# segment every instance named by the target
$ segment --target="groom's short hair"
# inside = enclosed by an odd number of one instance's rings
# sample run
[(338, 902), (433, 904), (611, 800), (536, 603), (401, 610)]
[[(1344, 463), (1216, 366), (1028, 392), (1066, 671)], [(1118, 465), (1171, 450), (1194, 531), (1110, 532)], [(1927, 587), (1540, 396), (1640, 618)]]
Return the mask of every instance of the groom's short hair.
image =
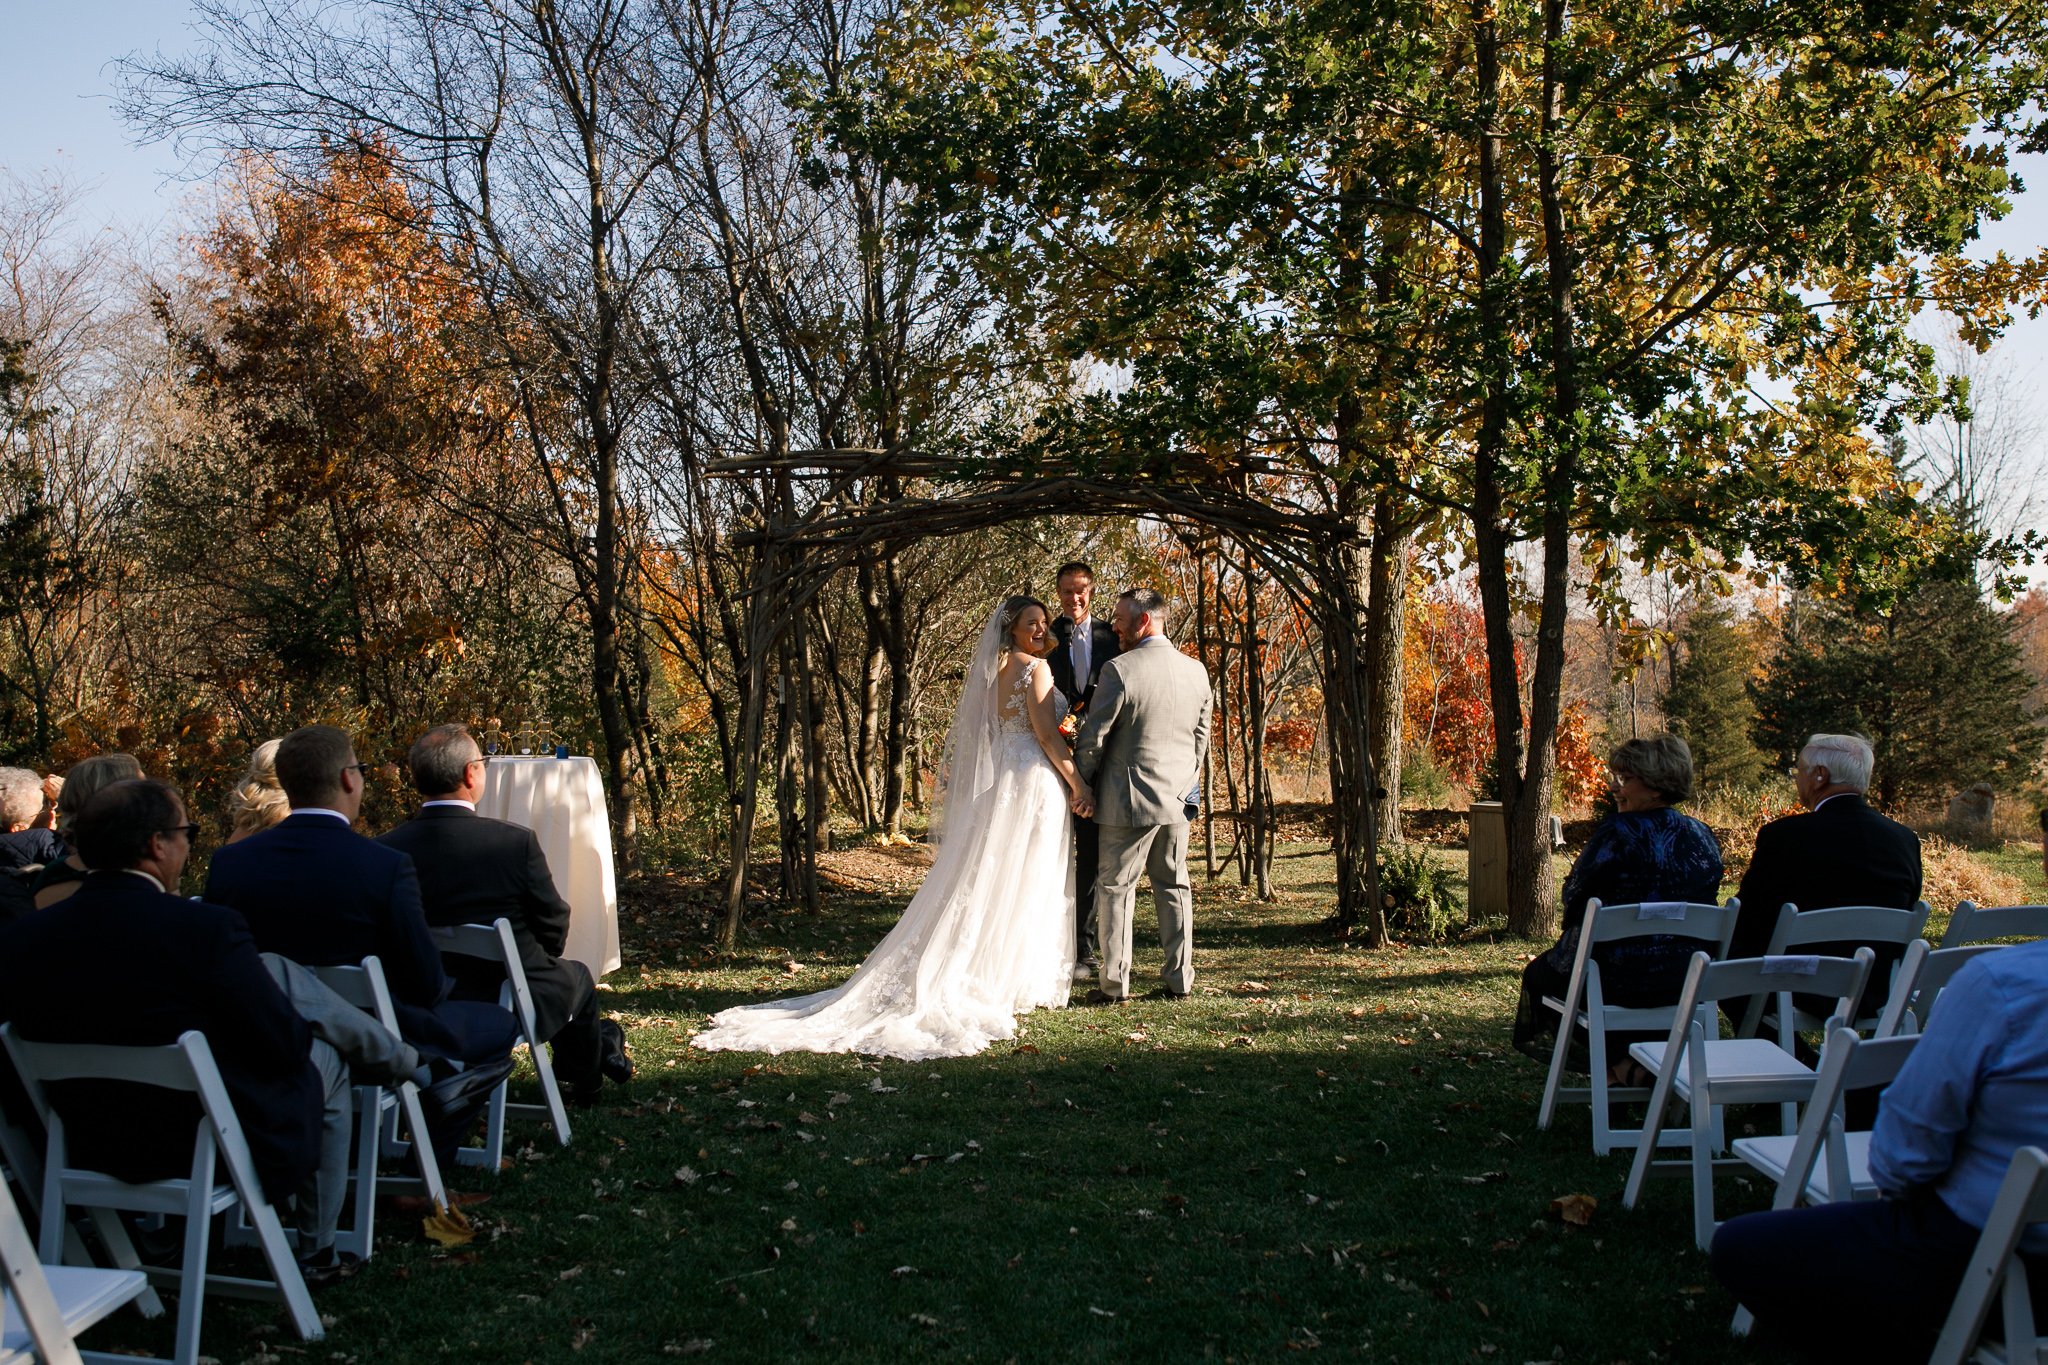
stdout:
[(1127, 590), (1120, 594), (1120, 599), (1129, 600), (1134, 611), (1142, 615), (1148, 615), (1160, 631), (1164, 632), (1168, 625), (1170, 612), (1167, 600), (1162, 594), (1151, 588), (1141, 587)]
[(1085, 562), (1076, 560), (1062, 564), (1057, 571), (1055, 577), (1056, 584), (1072, 573), (1084, 574), (1092, 581), (1096, 576), (1092, 566)]

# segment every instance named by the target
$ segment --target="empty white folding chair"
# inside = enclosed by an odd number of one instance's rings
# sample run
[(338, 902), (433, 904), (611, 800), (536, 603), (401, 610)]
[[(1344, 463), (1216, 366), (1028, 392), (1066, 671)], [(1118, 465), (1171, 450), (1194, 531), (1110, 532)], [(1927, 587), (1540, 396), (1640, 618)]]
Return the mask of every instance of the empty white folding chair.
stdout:
[[(1863, 1040), (1853, 1028), (1837, 1027), (1825, 1044), (1815, 1085), (1797, 1134), (1739, 1138), (1732, 1146), (1733, 1155), (1775, 1181), (1772, 1209), (1788, 1209), (1802, 1201), (1820, 1203), (1879, 1198), (1881, 1193), (1869, 1171), (1869, 1131), (1846, 1131), (1843, 1120), (1843, 1097), (1850, 1091), (1890, 1084), (1918, 1042), (1917, 1035)], [(1746, 1336), (1754, 1320), (1748, 1309), (1739, 1306), (1730, 1329), (1735, 1336)]]
[[(1917, 901), (1912, 908), (1861, 906), (1837, 907), (1799, 912), (1792, 906), (1783, 907), (1764, 955), (1774, 957), (1810, 952), (1816, 944), (1882, 945), (1909, 948), (1914, 942), (1924, 942), (1921, 936), (1932, 910), (1925, 901)], [(1773, 1028), (1776, 1020), (1764, 1018), (1766, 1001), (1761, 995), (1753, 999), (1736, 1033), (1738, 1037), (1754, 1037), (1761, 1028)], [(1795, 1008), (1794, 1031), (1811, 1032), (1822, 1029), (1825, 1020)], [(1860, 1030), (1875, 1030), (1880, 1022), (1875, 1010), (1850, 1023)]]
[(1909, 946), (1894, 977), (1891, 994), (1874, 1035), (1879, 1038), (1915, 1034), (1924, 1030), (1937, 997), (1962, 967), (1975, 958), (1999, 950), (2004, 944), (1981, 944), (1935, 949), (1920, 940)]
[[(1606, 1039), (1608, 1031), (1666, 1031), (1672, 1026), (1675, 1004), (1641, 1008), (1607, 1005), (1598, 961), (1591, 954), (1596, 945), (1655, 935), (1675, 935), (1710, 945), (1714, 959), (1724, 955), (1735, 925), (1739, 904), (1732, 899), (1725, 905), (1679, 902), (1603, 905), (1596, 897), (1588, 902), (1564, 998), (1545, 996), (1541, 1004), (1559, 1015), (1559, 1028), (1539, 1110), (1538, 1129), (1548, 1131), (1559, 1102), (1591, 1103), (1593, 1149), (1599, 1156), (1635, 1140), (1640, 1130), (1613, 1127), (1612, 1104), (1648, 1100), (1650, 1088), (1612, 1085), (1606, 1073)], [(1581, 1029), (1587, 1038), (1590, 1086), (1569, 1088), (1562, 1084), (1571, 1044)], [(1685, 1141), (1682, 1134), (1672, 1134), (1671, 1146)]]
[(1979, 906), (1969, 901), (1962, 901), (1952, 916), (1940, 946), (1946, 948), (2003, 939), (2048, 937), (2048, 905)]
[[(2018, 1254), (2021, 1238), (2030, 1225), (2048, 1221), (2048, 1153), (2036, 1146), (2024, 1146), (2015, 1151), (1928, 1365), (1960, 1365), (1967, 1361), (2040, 1365), (2048, 1356), (2048, 1342), (2039, 1337), (2032, 1309), (2028, 1272)], [(2001, 1298), (2004, 1344), (1979, 1342), (1994, 1298)]]
[[(375, 1201), (379, 1191), (422, 1189), (438, 1206), (448, 1206), (447, 1194), (429, 1138), (417, 1084), (408, 1078), (395, 1086), (357, 1083), (353, 1088), (357, 1130), (352, 1173), (353, 1211), (349, 1226), (337, 1231), (335, 1249), (369, 1259), (372, 1252)], [(394, 1034), (399, 1033), (395, 1011), (378, 956), (366, 957), (358, 967), (333, 966), (308, 969), (339, 996), (368, 1013)], [(411, 1137), (410, 1152), (420, 1167), (421, 1178), (377, 1176), (379, 1157), (385, 1154), (383, 1134), (387, 1119), (393, 1124), (401, 1112)]]
[[(1705, 953), (1695, 953), (1667, 1041), (1632, 1045), (1629, 1055), (1656, 1077), (1624, 1196), (1624, 1207), (1634, 1209), (1653, 1166), (1690, 1174), (1693, 1182), (1695, 1237), (1700, 1250), (1706, 1250), (1714, 1232), (1713, 1168), (1743, 1164), (1734, 1158), (1715, 1158), (1721, 1138), (1721, 1110), (1732, 1104), (1799, 1104), (1811, 1097), (1817, 1074), (1793, 1055), (1790, 994), (1794, 991), (1838, 996), (1837, 1019), (1851, 1019), (1868, 979), (1874, 955), (1866, 946), (1849, 959), (1825, 957), (1755, 958), (1713, 963)], [(1719, 1039), (1717, 1021), (1702, 1018), (1699, 1005), (1761, 993), (1779, 996), (1780, 1039)], [(1654, 1158), (1667, 1109), (1674, 1098), (1688, 1106), (1689, 1160), (1659, 1164)]]
[(0, 1180), (0, 1365), (22, 1365), (39, 1359), (46, 1365), (82, 1365), (73, 1337), (149, 1291), (142, 1271), (42, 1264), (4, 1180)]
[(465, 1165), (482, 1166), (494, 1174), (501, 1168), (507, 1116), (550, 1120), (560, 1145), (567, 1146), (571, 1139), (569, 1119), (552, 1066), (548, 1044), (538, 1035), (532, 998), (511, 924), (502, 916), (489, 925), (476, 924), (439, 928), (432, 931), (443, 954), (477, 958), (499, 965), (505, 976), (498, 1003), (513, 1012), (518, 1021), (543, 1093), (543, 1105), (512, 1104), (508, 1102), (509, 1078), (493, 1091), (487, 1111), (484, 1145), (458, 1148), (456, 1160)]
[[(244, 1135), (204, 1036), (196, 1030), (184, 1032), (173, 1045), (148, 1047), (30, 1042), (1, 1025), (0, 1036), (45, 1124), (48, 1136), (41, 1206), (40, 1255), (55, 1262), (63, 1250), (67, 1207), (174, 1214), (184, 1217), (183, 1263), (176, 1269), (136, 1266), (132, 1247), (117, 1226), (109, 1246), (122, 1269), (142, 1269), (152, 1280), (178, 1289), (174, 1365), (193, 1365), (198, 1360), (203, 1301), (207, 1291), (282, 1301), (302, 1340), (320, 1339), (324, 1332), (277, 1214), (263, 1192)], [(46, 1086), (69, 1080), (111, 1080), (191, 1093), (200, 1106), (188, 1176), (135, 1184), (71, 1163), (63, 1118), (49, 1103)], [(206, 1273), (213, 1217), (244, 1207), (274, 1279), (266, 1281)], [(226, 1181), (216, 1183), (224, 1164)]]

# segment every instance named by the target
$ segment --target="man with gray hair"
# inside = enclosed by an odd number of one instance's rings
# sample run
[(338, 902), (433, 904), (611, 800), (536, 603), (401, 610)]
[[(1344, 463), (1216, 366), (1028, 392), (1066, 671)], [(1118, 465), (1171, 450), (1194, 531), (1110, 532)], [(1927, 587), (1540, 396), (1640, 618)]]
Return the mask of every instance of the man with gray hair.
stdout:
[(36, 867), (64, 858), (66, 851), (60, 839), (50, 829), (34, 827), (44, 807), (43, 777), (31, 770), (17, 767), (0, 767), (0, 868), (14, 869)]
[(1077, 737), (1074, 760), (1083, 778), (1094, 785), (1095, 804), (1075, 813), (1093, 816), (1100, 828), (1100, 862), (1095, 897), (1101, 952), (1101, 986), (1088, 994), (1089, 1003), (1120, 1003), (1130, 992), (1134, 905), (1140, 876), (1151, 880), (1163, 955), (1161, 995), (1183, 998), (1192, 987), (1192, 894), (1186, 866), (1189, 826), (1208, 738), (1212, 700), (1206, 668), (1177, 649), (1166, 635), (1168, 604), (1158, 592), (1142, 588), (1124, 592), (1117, 601), (1111, 621), (1124, 650), (1102, 667), (1093, 703)]
[[(1739, 888), (1740, 912), (1730, 949), (1730, 957), (1758, 956), (1766, 950), (1781, 907), (1789, 902), (1800, 911), (1847, 906), (1877, 906), (1910, 909), (1921, 896), (1922, 878), (1919, 839), (1910, 829), (1880, 814), (1864, 800), (1874, 761), (1870, 742), (1859, 735), (1815, 734), (1808, 740), (1791, 772), (1799, 799), (1808, 812), (1774, 820), (1759, 830), (1753, 855)], [(1885, 980), (1881, 974), (1872, 981), (1874, 990)]]
[[(378, 841), (409, 855), (416, 870), (426, 922), (435, 930), (504, 918), (510, 921), (533, 1001), (538, 1032), (552, 1047), (557, 1075), (578, 1105), (593, 1104), (604, 1079), (624, 1084), (634, 1074), (621, 1026), (600, 1013), (591, 972), (584, 964), (564, 956), (572, 911), (557, 890), (542, 847), (531, 829), (478, 814), (487, 760), (467, 726), (449, 723), (427, 730), (411, 747), (408, 767), (423, 801), (413, 816)], [(504, 976), (499, 968), (458, 956), (445, 961), (459, 999), (496, 1001)]]

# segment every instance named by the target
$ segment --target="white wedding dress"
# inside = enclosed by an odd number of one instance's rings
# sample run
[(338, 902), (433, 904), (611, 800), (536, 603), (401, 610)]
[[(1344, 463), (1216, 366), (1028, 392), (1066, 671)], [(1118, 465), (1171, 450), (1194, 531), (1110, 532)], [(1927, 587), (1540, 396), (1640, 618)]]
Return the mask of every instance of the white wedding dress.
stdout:
[(844, 984), (817, 994), (727, 1009), (691, 1041), (700, 1049), (768, 1052), (854, 1052), (913, 1060), (971, 1055), (1016, 1034), (1016, 1014), (1068, 1001), (1075, 948), (1075, 899), (1071, 825), (1065, 788), (1035, 737), (1026, 711), (1030, 678), (1046, 664), (1037, 659), (1009, 686), (998, 682), (1003, 642), (997, 617), (992, 617), (968, 676), (948, 748), (935, 862), (897, 923)]

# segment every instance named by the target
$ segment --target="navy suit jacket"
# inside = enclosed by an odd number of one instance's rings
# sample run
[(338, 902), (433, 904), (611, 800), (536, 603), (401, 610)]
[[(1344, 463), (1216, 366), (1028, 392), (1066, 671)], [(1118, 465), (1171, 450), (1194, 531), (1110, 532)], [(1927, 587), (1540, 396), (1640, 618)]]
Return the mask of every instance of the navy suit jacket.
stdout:
[(424, 918), (418, 880), (410, 857), (357, 834), (334, 816), (292, 814), (275, 827), (217, 850), (210, 865), (204, 899), (241, 911), (261, 951), (273, 952), (307, 966), (356, 965), (364, 956), (377, 955), (392, 993), (402, 1036), (420, 1048), (463, 1061), (484, 1060), (508, 1051), (517, 1027), (510, 1014), (493, 1006), (449, 1000), (450, 982)]
[[(312, 1034), (265, 968), (245, 923), (233, 910), (162, 893), (142, 878), (115, 871), (88, 875), (74, 896), (0, 930), (0, 1016), (30, 1040), (146, 1045), (168, 1044), (190, 1028), (205, 1034), (266, 1190), (275, 1199), (287, 1195), (318, 1163), (323, 1090), (308, 1055)], [(137, 1182), (188, 1172), (198, 1107), (192, 1096), (116, 1082), (80, 1082), (52, 1086), (51, 1100), (65, 1120), (73, 1157), (83, 1164)]]
[[(536, 835), (522, 826), (480, 815), (458, 804), (420, 807), (411, 819), (382, 836), (378, 842), (410, 855), (417, 873), (427, 924), (438, 927), (486, 923), (503, 916), (511, 923), (535, 1006), (537, 1028), (542, 1037), (552, 1037), (568, 1019), (589, 1005), (593, 984), (587, 967), (561, 958), (569, 928), (570, 906), (561, 898)], [(494, 999), (502, 972), (489, 985)]]

